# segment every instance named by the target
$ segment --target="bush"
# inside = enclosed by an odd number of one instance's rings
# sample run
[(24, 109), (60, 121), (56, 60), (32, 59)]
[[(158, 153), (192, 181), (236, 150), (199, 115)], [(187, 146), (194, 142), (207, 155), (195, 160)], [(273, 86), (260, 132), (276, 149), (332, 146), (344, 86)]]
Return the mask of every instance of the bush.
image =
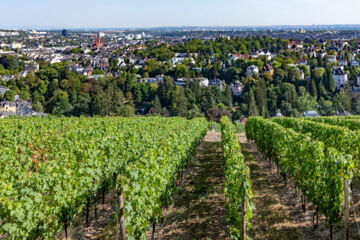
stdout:
[(223, 116), (227, 116), (229, 119), (231, 116), (231, 114), (229, 112), (220, 110), (221, 109), (215, 108), (211, 108), (207, 110), (205, 114), (207, 120), (209, 121), (213, 121), (219, 123), (220, 123), (220, 121)]

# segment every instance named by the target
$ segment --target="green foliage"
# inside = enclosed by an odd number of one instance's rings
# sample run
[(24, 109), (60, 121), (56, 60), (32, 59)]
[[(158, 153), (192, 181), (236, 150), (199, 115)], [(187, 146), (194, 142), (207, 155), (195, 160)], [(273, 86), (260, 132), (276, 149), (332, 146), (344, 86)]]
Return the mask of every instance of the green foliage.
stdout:
[(246, 220), (247, 228), (250, 229), (250, 221), (252, 217), (252, 211), (254, 207), (252, 189), (251, 191), (250, 170), (244, 161), (244, 157), (242, 154), (239, 140), (235, 133), (235, 127), (227, 117), (223, 117), (221, 121), (222, 145), (224, 153), (225, 163), (225, 186), (224, 190), (226, 199), (226, 215), (230, 233), (232, 239), (240, 239), (241, 237), (242, 204), (245, 200), (246, 212)]
[(283, 174), (292, 176), (296, 184), (307, 198), (319, 212), (325, 215), (328, 223), (331, 226), (339, 223), (344, 212), (344, 187), (343, 182), (344, 178), (351, 180), (354, 164), (350, 155), (343, 155), (339, 152), (330, 146), (325, 146), (324, 143), (311, 138), (307, 135), (300, 134), (291, 129), (287, 129), (272, 121), (259, 118), (249, 118), (246, 123), (246, 134), (249, 139), (254, 140), (259, 150), (264, 153), (266, 157), (274, 161), (281, 170)]
[[(311, 138), (323, 142), (326, 148), (333, 148), (339, 151), (344, 155), (349, 154), (353, 159), (353, 161), (356, 165), (356, 172), (360, 167), (360, 157), (359, 153), (360, 141), (360, 131), (352, 131), (345, 127), (341, 126), (336, 126), (312, 121), (296, 119), (297, 118), (274, 118), (273, 121), (287, 128), (291, 128), (295, 131), (305, 134), (311, 134)], [(305, 118), (310, 120), (313, 118)]]
[(5, 119), (0, 122), (4, 141), (2, 148), (4, 154), (0, 162), (0, 200), (1, 204), (0, 215), (0, 236), (7, 234), (13, 239), (54, 239), (55, 234), (82, 212), (89, 199), (93, 199), (95, 195), (111, 188), (123, 188), (125, 205), (126, 229), (129, 239), (144, 239), (150, 221), (158, 221), (161, 216), (161, 207), (167, 201), (174, 190), (174, 183), (178, 173), (183, 169), (205, 133), (207, 128), (206, 119), (195, 119), (190, 121), (178, 118), (27, 118), (25, 119)]
[(15, 99), (15, 95), (14, 91), (10, 90), (5, 93), (4, 98), (8, 101), (14, 101)]
[(117, 112), (116, 112), (118, 116), (128, 117), (132, 117), (135, 116), (135, 110), (133, 106), (127, 105), (123, 105), (117, 108)]

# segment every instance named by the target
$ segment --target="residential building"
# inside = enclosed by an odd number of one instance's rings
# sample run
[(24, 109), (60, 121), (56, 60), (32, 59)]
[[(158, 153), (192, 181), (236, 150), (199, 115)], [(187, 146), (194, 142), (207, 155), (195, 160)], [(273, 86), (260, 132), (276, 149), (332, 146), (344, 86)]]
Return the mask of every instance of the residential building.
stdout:
[(232, 92), (233, 96), (238, 97), (240, 97), (242, 94), (244, 89), (244, 85), (238, 80), (236, 81), (230, 85)]
[(315, 111), (307, 111), (303, 113), (303, 117), (316, 117), (320, 115)]
[(336, 63), (337, 61), (337, 59), (335, 55), (328, 55), (327, 58), (329, 63)]
[(333, 67), (332, 74), (335, 86), (338, 89), (343, 88), (348, 81), (348, 74), (345, 72), (343, 67)]
[(259, 74), (259, 70), (257, 66), (253, 65), (252, 65), (248, 67), (247, 67), (246, 71), (246, 75), (249, 76), (256, 75), (254, 74)]

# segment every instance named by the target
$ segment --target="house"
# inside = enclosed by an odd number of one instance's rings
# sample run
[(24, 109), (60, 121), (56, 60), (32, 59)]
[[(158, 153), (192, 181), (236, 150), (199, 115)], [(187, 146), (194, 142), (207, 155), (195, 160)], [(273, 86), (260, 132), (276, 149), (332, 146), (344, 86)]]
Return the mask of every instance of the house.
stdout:
[(6, 112), (16, 114), (16, 105), (15, 101), (4, 101), (0, 103), (0, 112)]
[(328, 62), (331, 63), (336, 63), (337, 61), (337, 59), (335, 55), (328, 55), (327, 58), (328, 58)]
[(351, 66), (354, 67), (359, 67), (360, 65), (358, 61), (354, 60), (351, 62)]
[(340, 59), (339, 58), (339, 62), (338, 60), (340, 66), (347, 66), (347, 60), (344, 58)]
[(288, 44), (288, 49), (299, 49), (303, 48), (303, 42), (301, 41), (290, 41)]
[(238, 79), (237, 81), (236, 81), (230, 85), (230, 87), (232, 91), (233, 96), (238, 97), (240, 97), (241, 96), (243, 92), (244, 86)]
[(186, 84), (186, 82), (191, 81), (198, 80), (200, 85), (200, 87), (208, 87), (209, 85), (209, 79), (205, 78), (179, 78), (175, 81), (175, 85), (181, 86), (185, 86)]
[(277, 112), (279, 113), (276, 113), (275, 117), (282, 117), (284, 116), (280, 113), (282, 112)]
[(251, 76), (255, 74), (259, 74), (259, 70), (257, 66), (253, 65), (252, 65), (248, 67), (247, 66), (246, 72), (246, 76)]
[(209, 82), (210, 87), (211, 86), (215, 86), (220, 87), (218, 88), (222, 91), (226, 90), (225, 89), (226, 84), (224, 80), (216, 79), (212, 80)]
[(305, 59), (299, 59), (298, 61), (297, 59), (297, 64), (300, 65), (307, 65), (307, 60)]
[(303, 117), (316, 117), (320, 115), (315, 111), (307, 111), (303, 113)]
[(193, 65), (197, 64), (196, 63), (194, 59), (192, 57), (188, 58), (182, 57), (175, 57), (169, 60), (170, 62), (173, 66), (174, 67), (176, 67), (176, 65), (180, 64), (184, 64), (182, 63), (186, 60), (188, 60), (189, 63)]
[(270, 73), (271, 76), (273, 76), (274, 72), (274, 70), (270, 64), (267, 64), (263, 66), (263, 72), (267, 72)]
[(21, 43), (17, 43), (13, 42), (14, 43), (9, 44), (9, 48), (14, 49), (21, 49), (22, 48), (22, 44)]
[(32, 103), (28, 101), (25, 101), (19, 98), (17, 100), (13, 101), (5, 101), (0, 103), (0, 118), (4, 118), (6, 117), (15, 115), (20, 116), (47, 116), (47, 114), (46, 113), (42, 113), (34, 112), (32, 109)]
[(335, 87), (338, 89), (343, 88), (348, 81), (348, 75), (344, 70), (343, 66), (339, 67), (334, 66), (332, 71), (332, 75), (334, 80)]

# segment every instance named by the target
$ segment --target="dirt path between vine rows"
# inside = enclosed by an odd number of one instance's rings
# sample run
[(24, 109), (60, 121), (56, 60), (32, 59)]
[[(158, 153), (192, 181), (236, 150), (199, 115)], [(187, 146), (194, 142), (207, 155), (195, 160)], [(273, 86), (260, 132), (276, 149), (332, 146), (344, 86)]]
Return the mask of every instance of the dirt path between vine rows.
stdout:
[[(174, 201), (172, 205), (162, 211), (164, 216), (162, 223), (159, 223), (156, 229), (155, 239), (167, 240), (218, 239), (230, 239), (226, 224), (225, 211), (225, 199), (223, 193), (224, 174), (223, 163), (224, 160), (221, 145), (221, 134), (214, 132), (208, 132), (198, 149), (197, 155), (192, 161), (192, 165), (185, 174), (183, 182), (173, 197)], [(149, 240), (151, 235), (151, 230), (148, 234)]]
[[(295, 198), (295, 190), (293, 182), (290, 178), (286, 187), (283, 179), (262, 155), (257, 149), (255, 144), (250, 143), (246, 138), (244, 133), (239, 136), (243, 153), (246, 161), (251, 170), (252, 189), (254, 194), (254, 199), (256, 208), (253, 212), (253, 217), (251, 223), (252, 228), (250, 234), (253, 240), (270, 240), (274, 239), (283, 240), (295, 240), (299, 239), (310, 240), (326, 240), (330, 239), (329, 229), (326, 225), (325, 216), (319, 216), (319, 225), (317, 229), (313, 229), (313, 218), (314, 210), (309, 202), (306, 205), (306, 212), (303, 211), (299, 194)], [(350, 239), (360, 239), (354, 219), (353, 210), (350, 213)], [(353, 194), (356, 211), (359, 215), (360, 209), (359, 195), (360, 183), (355, 180)], [(344, 226), (334, 227), (333, 236), (334, 240), (344, 239)]]

